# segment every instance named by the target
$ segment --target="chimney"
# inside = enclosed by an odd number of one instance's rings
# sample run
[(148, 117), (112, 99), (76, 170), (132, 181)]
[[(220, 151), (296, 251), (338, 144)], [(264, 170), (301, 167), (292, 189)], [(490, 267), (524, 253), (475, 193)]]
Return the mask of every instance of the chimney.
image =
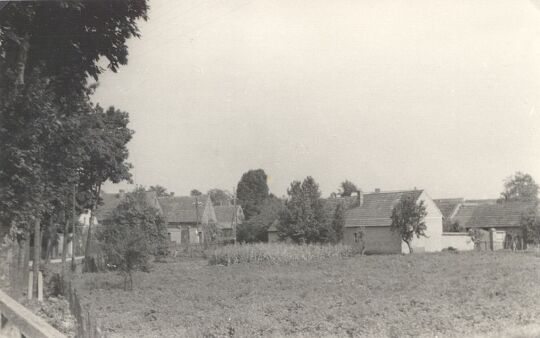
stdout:
[(363, 206), (364, 202), (364, 195), (362, 191), (363, 190), (358, 190), (357, 193), (357, 199), (359, 206)]
[(381, 189), (380, 191), (380, 188), (375, 188), (375, 193), (380, 193)]

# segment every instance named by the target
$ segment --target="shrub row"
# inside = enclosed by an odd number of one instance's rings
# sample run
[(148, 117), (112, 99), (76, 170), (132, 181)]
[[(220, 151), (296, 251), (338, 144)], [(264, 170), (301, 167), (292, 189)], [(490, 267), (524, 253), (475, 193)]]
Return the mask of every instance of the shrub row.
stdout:
[(212, 265), (226, 265), (246, 263), (271, 264), (288, 264), (296, 262), (304, 262), (332, 258), (350, 257), (354, 254), (354, 250), (349, 246), (339, 244), (337, 245), (331, 245), (327, 244), (323, 245), (318, 244), (300, 245), (277, 243), (268, 244), (264, 243), (246, 244), (225, 246), (215, 249), (209, 256), (209, 263)]

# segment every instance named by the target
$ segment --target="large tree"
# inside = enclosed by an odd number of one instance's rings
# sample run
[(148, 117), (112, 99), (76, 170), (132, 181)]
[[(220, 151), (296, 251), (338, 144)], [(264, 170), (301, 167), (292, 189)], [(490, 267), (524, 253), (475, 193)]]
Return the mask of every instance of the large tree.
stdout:
[[(114, 71), (121, 65), (127, 62), (127, 39), (138, 34), (136, 21), (140, 18), (146, 19), (146, 0), (126, 1), (72, 1), (11, 2), (0, 10), (0, 137), (2, 145), (0, 152), (0, 218), (16, 226), (21, 231), (26, 242), (31, 231), (38, 237), (42, 229), (54, 225), (52, 214), (66, 214), (66, 196), (72, 185), (79, 184), (79, 178), (84, 168), (83, 162), (87, 159), (86, 137), (88, 131), (82, 117), (93, 112), (95, 108), (88, 100), (89, 92), (88, 81), (89, 75), (97, 80), (98, 76), (103, 70), (101, 60), (109, 60), (108, 68)], [(39, 256), (39, 240), (36, 240), (35, 256)], [(35, 269), (39, 268), (39, 262), (34, 262)]]
[(269, 189), (267, 183), (267, 176), (263, 169), (259, 169), (255, 170), (250, 170), (242, 175), (237, 187), (237, 198), (244, 211), (244, 214), (247, 220), (260, 212), (260, 208), (263, 202), (269, 195)]
[(531, 175), (517, 171), (514, 175), (508, 177), (504, 182), (504, 190), (501, 194), (501, 199), (504, 201), (537, 201), (539, 187)]
[(423, 200), (417, 203), (416, 199), (411, 196), (403, 195), (397, 204), (393, 208), (391, 216), (392, 223), (391, 224), (391, 230), (399, 233), (401, 240), (407, 244), (410, 253), (414, 253), (411, 244), (414, 237), (420, 238), (422, 236), (427, 237), (425, 233), (427, 229), (424, 219), (427, 214)]
[(288, 198), (285, 202), (285, 210), (281, 213), (278, 228), (278, 236), (281, 238), (289, 238), (298, 243), (328, 242), (331, 238), (330, 229), (321, 198), (321, 193), (318, 185), (312, 177), (307, 177), (303, 182), (297, 181), (293, 181), (287, 191)]
[(85, 115), (83, 121), (88, 124), (85, 128), (86, 134), (82, 139), (82, 143), (86, 150), (86, 157), (82, 164), (78, 177), (80, 196), (82, 196), (81, 205), (86, 209), (90, 209), (92, 215), (88, 229), (85, 248), (85, 271), (91, 270), (88, 264), (89, 260), (93, 218), (99, 202), (102, 183), (109, 181), (116, 184), (125, 180), (131, 182), (131, 164), (127, 162), (128, 155), (127, 144), (132, 138), (133, 131), (127, 127), (129, 121), (128, 114), (112, 107), (105, 111), (97, 105), (92, 114)]
[(540, 243), (540, 219), (537, 213), (537, 206), (530, 208), (523, 213), (520, 218), (520, 224), (523, 234), (524, 240), (524, 244), (533, 243), (537, 244)]
[(200, 191), (196, 189), (192, 189), (190, 192), (190, 196), (194, 197), (199, 196), (203, 195), (202, 194), (202, 192), (200, 192)]
[(174, 194), (172, 193), (168, 193), (166, 188), (160, 185), (154, 185), (156, 186), (151, 186), (149, 187), (149, 191), (154, 191), (158, 197), (172, 196)]
[(108, 60), (108, 68), (115, 71), (122, 65), (126, 65), (128, 53), (126, 41), (131, 37), (140, 35), (137, 25), (137, 19), (147, 19), (147, 0), (119, 0), (117, 1), (43, 1), (24, 2), (12, 1), (0, 11), (0, 54), (2, 58), (0, 72), (6, 76), (1, 77), (4, 85), (11, 83), (17, 86), (24, 86), (28, 78), (38, 71), (41, 77), (49, 79), (51, 87), (56, 91), (67, 93), (84, 91), (89, 76), (96, 78), (105, 70), (99, 64), (100, 59)]
[(344, 180), (340, 185), (340, 187), (338, 193), (341, 197), (348, 197), (359, 190), (356, 185), (352, 182), (348, 180)]
[(216, 188), (209, 190), (207, 193), (210, 197), (213, 204), (216, 205), (230, 205), (231, 203), (232, 197), (230, 193), (228, 191)]
[(334, 212), (332, 216), (331, 227), (331, 241), (335, 243), (340, 243), (343, 238), (345, 223), (345, 215), (346, 209), (344, 204), (338, 203), (335, 208)]
[(238, 226), (237, 239), (240, 242), (263, 242), (268, 240), (267, 230), (275, 221), (279, 219), (281, 213), (284, 209), (284, 204), (282, 200), (276, 197), (271, 194), (269, 197), (264, 200), (260, 207), (260, 212), (248, 221), (244, 222)]

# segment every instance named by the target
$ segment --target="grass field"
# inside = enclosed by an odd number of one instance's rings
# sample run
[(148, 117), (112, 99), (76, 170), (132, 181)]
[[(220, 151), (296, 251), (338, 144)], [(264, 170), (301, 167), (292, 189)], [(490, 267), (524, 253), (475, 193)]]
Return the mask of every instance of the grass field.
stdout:
[(157, 264), (152, 274), (137, 273), (134, 278), (134, 292), (122, 291), (122, 278), (114, 273), (87, 274), (76, 281), (80, 294), (102, 321), (108, 334), (113, 337), (148, 337), (305, 336), (429, 337), (496, 336), (536, 336), (540, 331), (536, 323), (540, 323), (540, 258), (538, 254), (503, 252), (470, 252), (466, 253), (453, 253), (377, 256), (360, 256), (284, 265), (272, 265), (240, 264), (228, 266), (212, 266), (202, 260), (188, 260)]

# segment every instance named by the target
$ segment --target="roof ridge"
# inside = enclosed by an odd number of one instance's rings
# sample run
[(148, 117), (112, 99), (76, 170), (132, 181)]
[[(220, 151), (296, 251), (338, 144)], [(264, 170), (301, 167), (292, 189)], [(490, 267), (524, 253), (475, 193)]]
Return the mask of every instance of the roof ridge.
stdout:
[(417, 192), (422, 192), (425, 190), (423, 189), (410, 189), (408, 190), (392, 190), (376, 192), (368, 192), (363, 194), (366, 195), (370, 195), (375, 194), (379, 195), (381, 194), (398, 193)]

